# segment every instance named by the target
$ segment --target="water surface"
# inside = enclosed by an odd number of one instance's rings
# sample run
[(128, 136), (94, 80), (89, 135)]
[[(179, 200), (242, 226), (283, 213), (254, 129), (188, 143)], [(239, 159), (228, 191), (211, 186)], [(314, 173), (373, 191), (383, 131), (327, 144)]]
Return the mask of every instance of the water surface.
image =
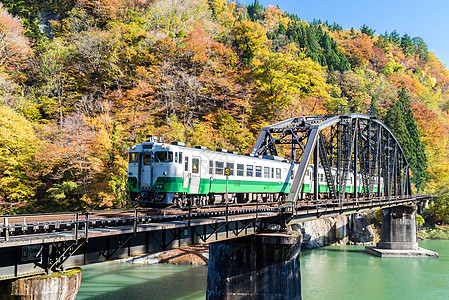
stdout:
[[(364, 252), (364, 247), (355, 246), (327, 247), (301, 252), (301, 271), (303, 300), (376, 299), (412, 300), (417, 299), (449, 299), (449, 241), (422, 241), (420, 246), (439, 253), (441, 257), (437, 259), (425, 258), (381, 258), (370, 256)], [(204, 299), (205, 295), (207, 272), (207, 266), (179, 266), (166, 264), (150, 265), (138, 265), (112, 262), (83, 266), (82, 285), (76, 300), (98, 299)]]

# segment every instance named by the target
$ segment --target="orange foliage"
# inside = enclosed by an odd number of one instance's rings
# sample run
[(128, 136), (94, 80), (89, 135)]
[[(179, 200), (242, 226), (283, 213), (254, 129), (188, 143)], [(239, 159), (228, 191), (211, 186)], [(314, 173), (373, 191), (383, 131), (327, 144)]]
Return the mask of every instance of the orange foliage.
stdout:
[(189, 32), (186, 38), (182, 41), (186, 44), (184, 48), (190, 58), (193, 62), (204, 63), (208, 61), (213, 41), (211, 37), (204, 29), (201, 23), (196, 22), (196, 28)]
[(0, 2), (0, 36), (1, 34), (0, 43), (0, 66), (4, 66), (9, 69), (13, 69), (22, 67), (25, 61), (32, 53), (29, 40), (24, 35), (25, 32), (21, 22), (18, 18), (14, 17), (5, 10)]
[(427, 90), (416, 78), (401, 73), (395, 72), (389, 77), (388, 78), (389, 82), (393, 84), (398, 88), (402, 86), (404, 83), (408, 90), (414, 94), (420, 94), (426, 92)]
[(355, 38), (351, 39), (346, 39), (342, 41), (341, 45), (344, 49), (345, 54), (347, 55), (348, 59), (351, 64), (352, 68), (361, 68), (368, 65), (371, 60), (373, 59), (374, 55), (374, 50), (373, 52), (374, 47), (373, 40), (368, 36), (364, 34), (358, 34)]
[(432, 151), (439, 150), (443, 150), (448, 140), (448, 133), (445, 129), (437, 114), (433, 111), (427, 108), (423, 105), (418, 103), (412, 103), (412, 108), (421, 136), (421, 138), (426, 145), (428, 150)]

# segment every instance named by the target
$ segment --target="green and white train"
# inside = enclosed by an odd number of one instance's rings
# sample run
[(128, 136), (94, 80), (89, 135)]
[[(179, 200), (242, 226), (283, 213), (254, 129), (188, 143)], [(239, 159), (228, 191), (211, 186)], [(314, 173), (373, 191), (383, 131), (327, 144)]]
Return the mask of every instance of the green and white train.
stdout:
[[(144, 206), (170, 206), (183, 207), (191, 204), (199, 206), (213, 205), (219, 203), (223, 203), (228, 195), (228, 203), (238, 203), (261, 202), (267, 203), (285, 200), (290, 190), (290, 185), (298, 165), (286, 159), (270, 155), (259, 157), (247, 155), (240, 155), (235, 152), (228, 152), (224, 149), (219, 149), (212, 151), (200, 146), (193, 148), (187, 147), (181, 142), (175, 142), (167, 144), (155, 138), (151, 138), (146, 142), (133, 146), (129, 151), (129, 165), (128, 182), (130, 201), (139, 203)], [(301, 198), (311, 200), (313, 191), (313, 165), (310, 165), (306, 173), (301, 191)], [(329, 191), (324, 175), (324, 171), (320, 166), (318, 172), (319, 190), (320, 198), (326, 198)], [(347, 178), (346, 193), (353, 193), (353, 174), (349, 173)], [(336, 170), (332, 169), (334, 179)], [(230, 173), (225, 176), (225, 171)]]

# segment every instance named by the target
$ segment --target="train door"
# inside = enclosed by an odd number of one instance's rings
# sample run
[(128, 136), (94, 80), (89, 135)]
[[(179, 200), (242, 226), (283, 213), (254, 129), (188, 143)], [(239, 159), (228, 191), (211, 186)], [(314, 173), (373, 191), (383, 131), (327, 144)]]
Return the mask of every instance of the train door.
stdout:
[(139, 173), (139, 177), (140, 189), (151, 189), (152, 185), (152, 169), (151, 162), (152, 154), (150, 153), (142, 153), (141, 157), (141, 161)]
[(184, 163), (183, 181), (183, 188), (186, 189), (189, 187), (189, 181), (190, 177), (189, 173), (189, 157), (185, 156)]
[(200, 169), (201, 167), (200, 162), (200, 158), (198, 157), (192, 157), (191, 170), (191, 178), (189, 192), (191, 194), (198, 194), (199, 190), (200, 180)]

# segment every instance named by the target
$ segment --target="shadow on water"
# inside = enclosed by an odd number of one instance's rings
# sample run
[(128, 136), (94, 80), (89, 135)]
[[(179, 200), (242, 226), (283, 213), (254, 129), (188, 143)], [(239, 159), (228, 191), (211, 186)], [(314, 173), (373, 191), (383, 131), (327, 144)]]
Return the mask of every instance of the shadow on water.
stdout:
[(320, 251), (335, 252), (344, 252), (359, 253), (363, 253), (367, 254), (368, 253), (364, 250), (366, 249), (353, 249), (338, 247), (334, 247), (336, 248), (324, 248), (320, 249)]
[[(87, 299), (91, 300), (116, 299), (158, 299), (162, 300), (169, 299), (205, 299), (207, 267), (203, 266), (197, 266), (195, 267), (187, 267), (187, 269), (155, 278), (148, 279), (146, 281), (131, 285), (123, 280), (121, 282), (116, 280), (108, 280), (104, 283), (104, 278), (96, 281), (90, 277), (88, 286), (82, 286), (76, 299), (83, 300)], [(132, 270), (138, 270), (132, 267), (130, 270), (115, 270), (111, 272), (120, 275), (125, 276), (129, 281), (133, 281), (133, 277), (140, 277), (145, 276), (145, 272), (139, 276), (133, 276)], [(111, 287), (110, 291), (99, 292), (97, 287), (105, 284)], [(151, 265), (145, 267), (151, 268)], [(158, 270), (156, 268), (153, 272)], [(150, 275), (151, 271), (147, 273)]]

